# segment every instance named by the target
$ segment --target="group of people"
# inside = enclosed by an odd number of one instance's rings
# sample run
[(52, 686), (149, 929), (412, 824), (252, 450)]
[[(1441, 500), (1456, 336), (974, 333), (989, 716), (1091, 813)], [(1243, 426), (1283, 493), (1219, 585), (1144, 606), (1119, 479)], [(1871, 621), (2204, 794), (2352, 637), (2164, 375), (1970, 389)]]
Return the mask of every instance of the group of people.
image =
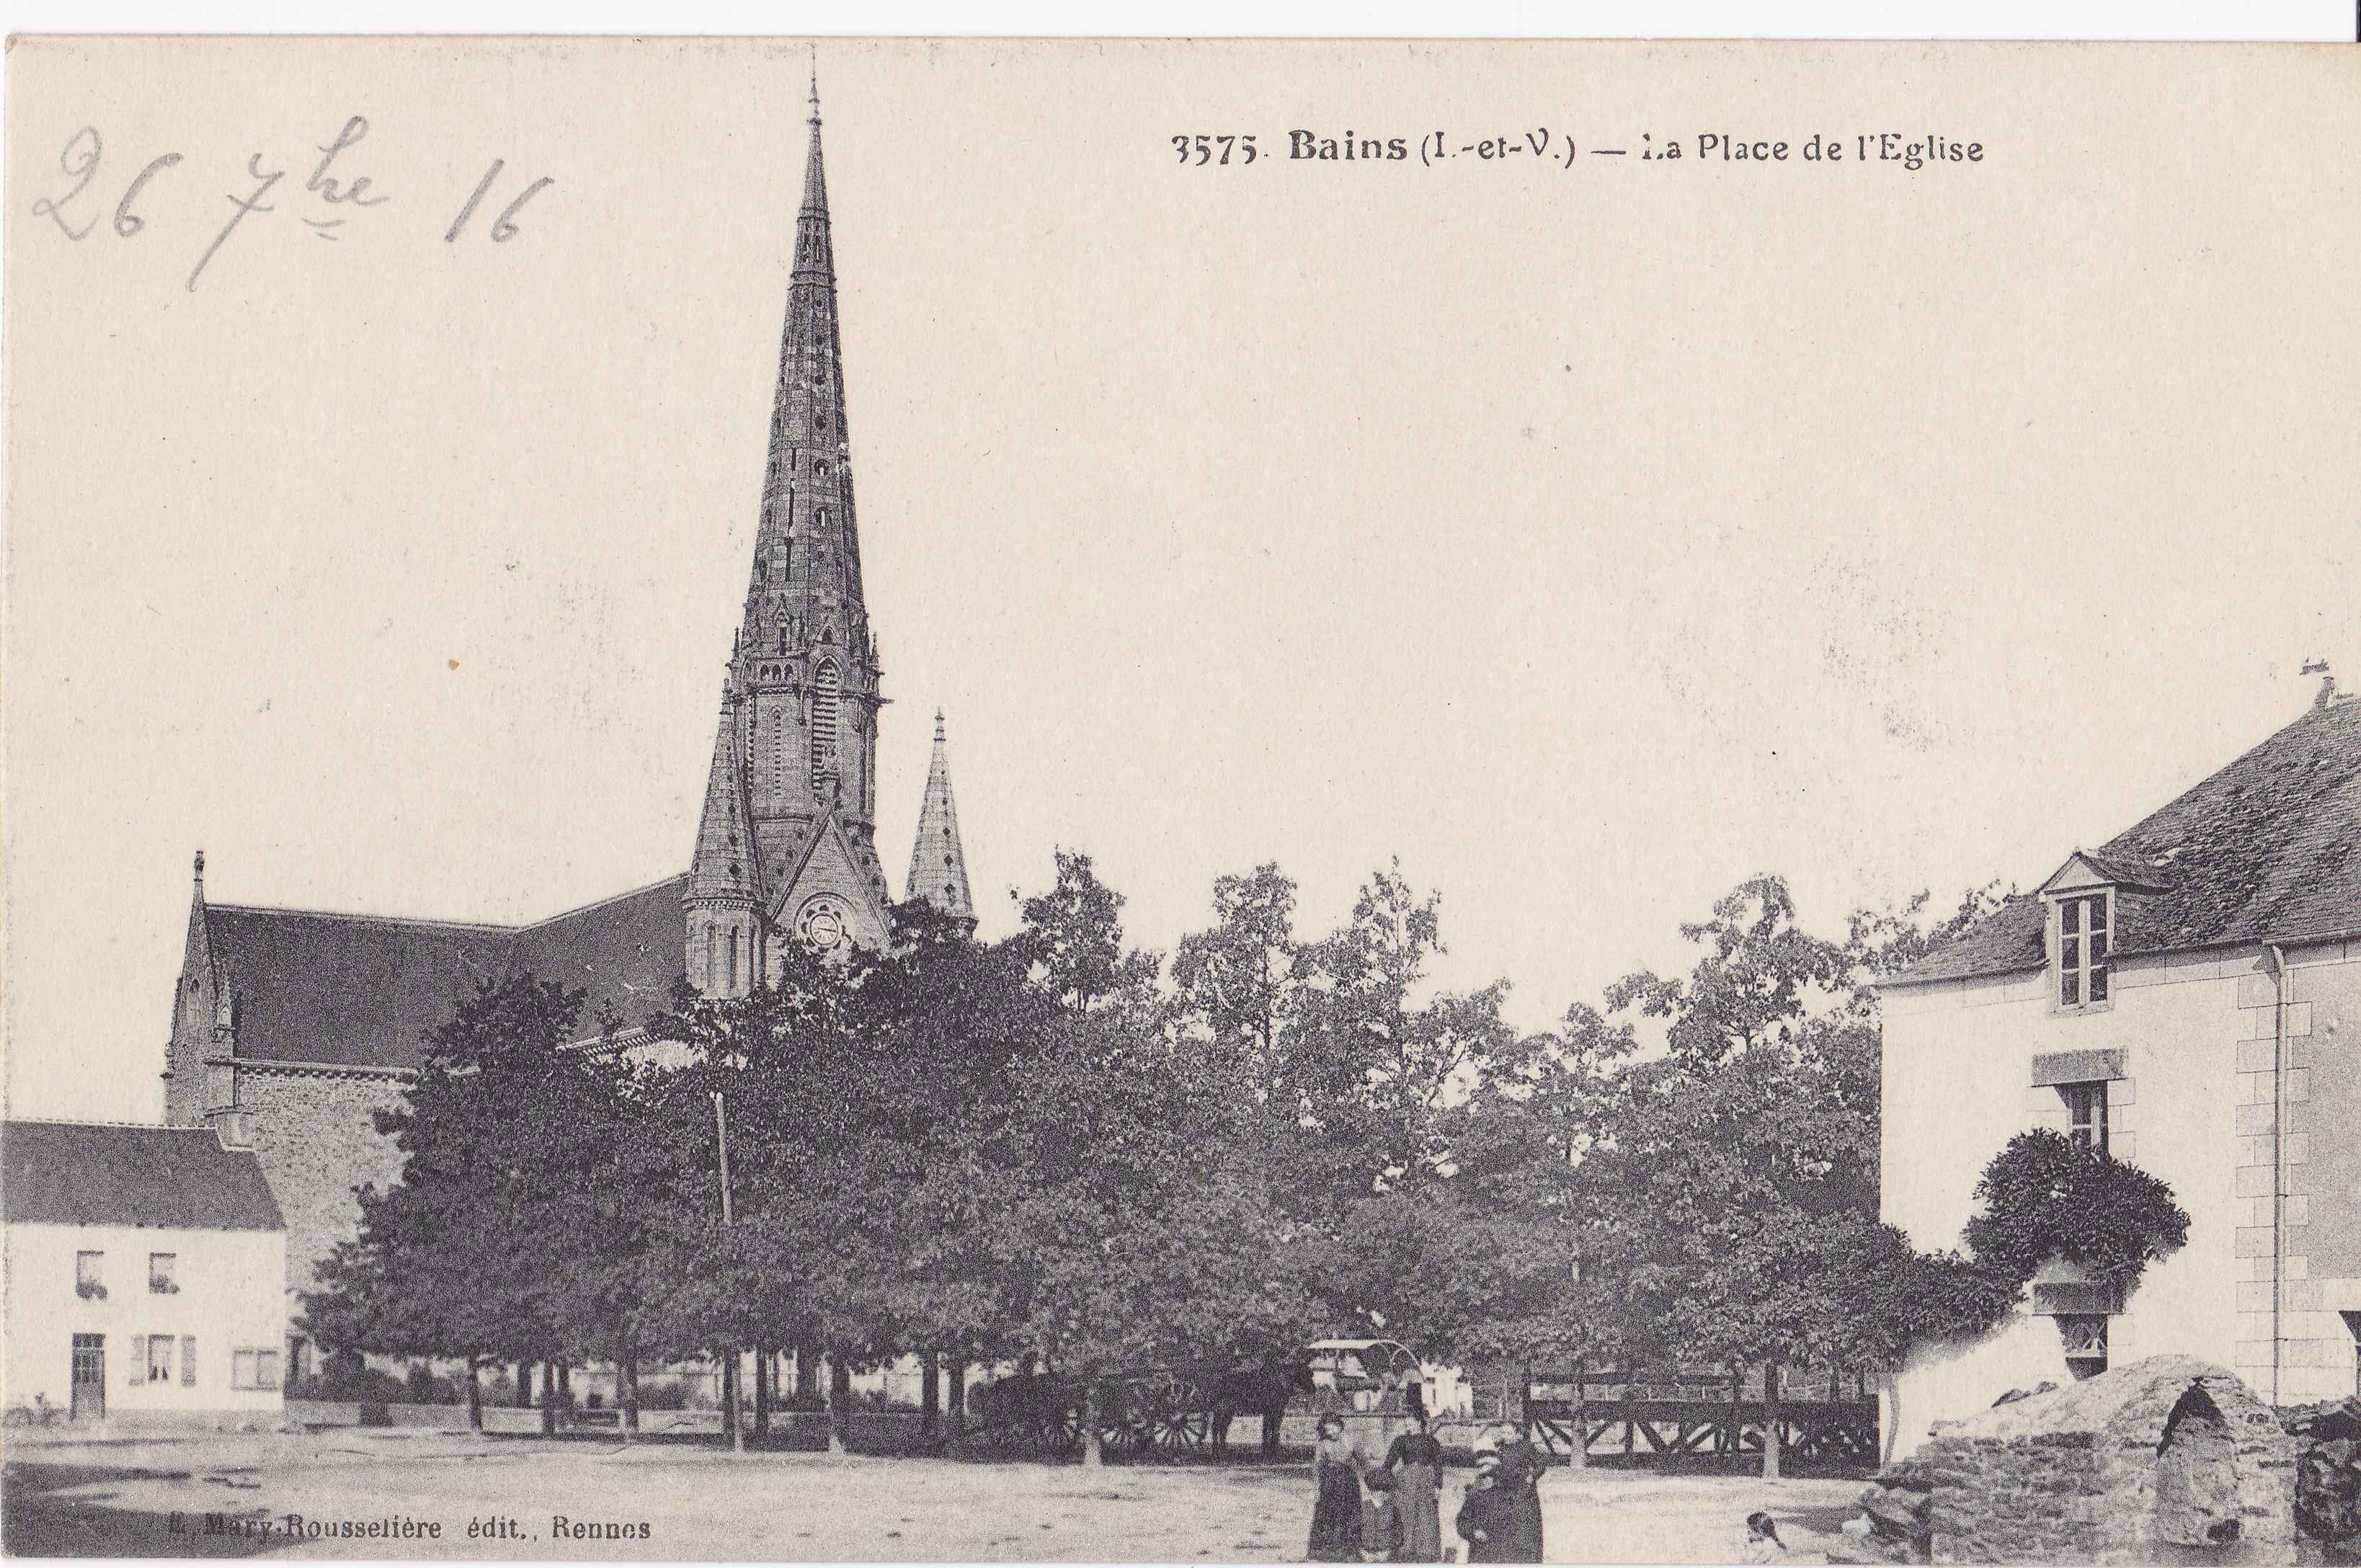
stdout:
[[(1314, 1454), (1315, 1496), (1308, 1553), (1312, 1562), (1444, 1562), (1441, 1528), (1443, 1450), (1427, 1418), (1393, 1441), (1381, 1461), (1372, 1464), (1345, 1441), (1343, 1418), (1332, 1412), (1320, 1420)], [(1538, 1563), (1543, 1559), (1542, 1519), (1536, 1485), (1546, 1465), (1537, 1450), (1514, 1427), (1490, 1429), (1477, 1447), (1476, 1473), (1454, 1520), (1469, 1563)]]

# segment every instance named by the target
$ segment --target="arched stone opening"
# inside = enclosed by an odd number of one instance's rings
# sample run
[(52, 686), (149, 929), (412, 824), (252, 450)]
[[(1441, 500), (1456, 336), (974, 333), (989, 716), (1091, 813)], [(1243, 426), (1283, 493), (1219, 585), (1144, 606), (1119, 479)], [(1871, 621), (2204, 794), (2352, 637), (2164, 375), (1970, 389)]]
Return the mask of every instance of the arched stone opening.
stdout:
[(2230, 1424), (2203, 1387), (2191, 1385), (2172, 1408), (2158, 1445), (2154, 1477), (2154, 1538), (2159, 1543), (2186, 1547), (2229, 1547), (2238, 1541), (2241, 1531), (2236, 1441)]

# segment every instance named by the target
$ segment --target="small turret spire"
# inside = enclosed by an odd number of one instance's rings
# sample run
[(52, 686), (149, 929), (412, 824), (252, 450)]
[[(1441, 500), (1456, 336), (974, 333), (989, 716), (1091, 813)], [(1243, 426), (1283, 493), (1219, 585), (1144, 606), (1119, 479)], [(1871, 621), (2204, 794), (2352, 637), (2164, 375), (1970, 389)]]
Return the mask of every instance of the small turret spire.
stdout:
[(906, 888), (906, 900), (924, 900), (943, 913), (966, 922), (972, 930), (975, 918), (949, 772), (943, 714), (938, 708), (929, 771)]

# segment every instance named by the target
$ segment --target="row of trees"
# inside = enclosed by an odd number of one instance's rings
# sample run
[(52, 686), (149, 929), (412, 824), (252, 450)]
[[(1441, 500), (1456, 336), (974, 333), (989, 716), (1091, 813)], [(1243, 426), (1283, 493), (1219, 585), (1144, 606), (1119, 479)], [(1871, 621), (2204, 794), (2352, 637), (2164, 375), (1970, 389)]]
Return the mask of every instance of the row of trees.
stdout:
[[(779, 984), (723, 1003), (680, 992), (650, 1027), (663, 1051), (579, 1051), (581, 996), (525, 974), (484, 982), (428, 1040), (427, 1063), (404, 1109), (379, 1117), (408, 1161), (397, 1187), (361, 1192), (362, 1229), (324, 1268), (309, 1326), (324, 1343), (415, 1355), (622, 1365), (744, 1345), (826, 1351), (838, 1371), (917, 1351), (994, 1363), (1029, 1354), (1083, 1382), (1129, 1366), (1247, 1361), (1321, 1334), (1382, 1330), (1442, 1360), (1551, 1366), (1585, 1355), (1640, 1363), (1891, 1365), (1916, 1341), (1986, 1328), (2016, 1299), (2047, 1233), (2032, 1182), (2001, 1255), (1921, 1255), (1877, 1218), (1878, 980), (1988, 906), (1981, 894), (1931, 924), (1923, 906), (1853, 917), (1840, 940), (1806, 933), (1779, 879), (1749, 881), (1684, 932), (1697, 954), (1686, 975), (1632, 974), (1540, 1035), (1504, 1022), (1505, 983), (1461, 993), (1434, 987), (1438, 906), (1391, 869), (1371, 877), (1343, 926), (1317, 938), (1297, 933), (1294, 885), (1273, 865), (1216, 883), (1213, 923), (1165, 959), (1126, 942), (1120, 900), (1082, 855), (1060, 854), (1053, 887), (1022, 904), (1016, 935), (983, 944), (920, 904), (900, 908), (893, 948), (828, 962), (791, 954)], [(2176, 1241), (2168, 1223), (2122, 1248), (2135, 1262)], [(717, 1104), (727, 1116), (729, 1219), (724, 1220)]]

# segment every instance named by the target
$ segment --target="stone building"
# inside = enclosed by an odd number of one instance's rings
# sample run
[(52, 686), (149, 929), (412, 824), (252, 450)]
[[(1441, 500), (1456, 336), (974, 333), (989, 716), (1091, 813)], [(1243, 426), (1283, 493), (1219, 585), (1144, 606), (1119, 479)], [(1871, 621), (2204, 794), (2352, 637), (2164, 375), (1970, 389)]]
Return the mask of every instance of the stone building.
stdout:
[(1961, 1421), (1942, 1423), (1916, 1457), (1885, 1468), (1864, 1497), (1863, 1543), (1883, 1549), (1841, 1557), (1941, 1563), (2149, 1563), (2181, 1560), (2284, 1561), (2295, 1541), (2292, 1447), (2276, 1415), (2225, 1370), (2186, 1356), (2164, 1356), (2001, 1402)]
[[(357, 1224), (356, 1188), (400, 1176), (399, 1151), (374, 1131), (373, 1113), (394, 1103), (420, 1065), (421, 1032), (446, 1019), (466, 987), (512, 966), (586, 990), (585, 1030), (609, 1013), (621, 1021), (625, 1046), (682, 974), (709, 996), (741, 995), (796, 941), (819, 949), (886, 940), (889, 896), (874, 840), (882, 665), (863, 596), (829, 210), (815, 95), (750, 580), (722, 685), (702, 816), (685, 874), (519, 927), (209, 903), (200, 851), (163, 1073), (166, 1123), (175, 1126), (222, 1125), (256, 1151), (287, 1219), (285, 1287), (291, 1297), (313, 1286), (316, 1264)], [(973, 922), (940, 714), (906, 894)]]
[(2274, 1406), (2352, 1395), (2361, 1370), (2361, 704), (2326, 685), (2305, 715), (2103, 846), (2070, 852), (2046, 883), (1925, 958), (1883, 989), (1883, 1212), (1923, 1248), (1957, 1246), (1982, 1168), (2017, 1132), (2044, 1125), (2103, 1148), (2164, 1179), (2192, 1220), (2186, 1245), (2149, 1267), (2127, 1300), (2054, 1267), (2035, 1283), (2028, 1308), (1983, 1341), (1923, 1354), (1894, 1380), (1886, 1423), (1900, 1453), (1916, 1448), (1931, 1423), (1983, 1409), (2000, 1390), (2087, 1375), (2129, 1359), (2177, 1352), (2232, 1368)]
[(5, 1403), (13, 1408), (45, 1404), (75, 1420), (153, 1421), (270, 1419), (280, 1411), (286, 1300), (280, 1287), (286, 1245), (285, 1224), (255, 1155), (228, 1146), (214, 1129), (14, 1120), (0, 1125), (1, 1267), (5, 1272)]

